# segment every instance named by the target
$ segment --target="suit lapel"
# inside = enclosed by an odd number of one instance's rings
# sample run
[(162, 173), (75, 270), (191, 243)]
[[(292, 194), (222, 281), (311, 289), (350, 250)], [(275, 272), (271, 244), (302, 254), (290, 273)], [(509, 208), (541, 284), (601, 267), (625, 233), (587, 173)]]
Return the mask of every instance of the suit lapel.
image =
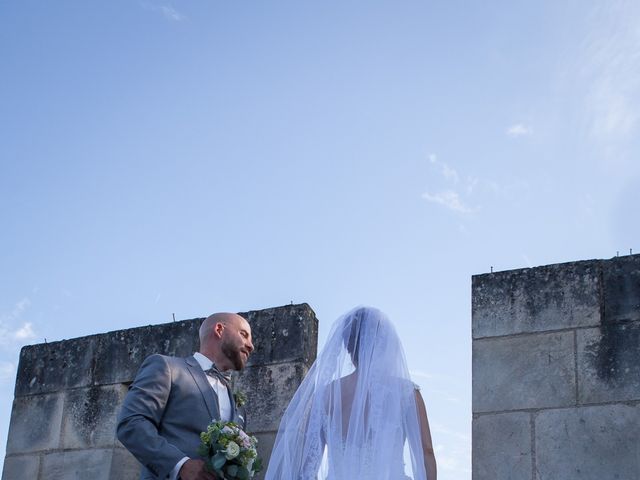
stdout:
[(195, 358), (192, 356), (185, 358), (185, 362), (187, 363), (188, 369), (192, 376), (202, 395), (211, 419), (216, 419), (217, 421), (220, 417), (217, 395), (211, 387), (207, 379), (205, 374)]
[(232, 390), (233, 388), (231, 383), (228, 388), (228, 392), (231, 408), (231, 420), (237, 423), (236, 418), (236, 407), (234, 395), (233, 396)]

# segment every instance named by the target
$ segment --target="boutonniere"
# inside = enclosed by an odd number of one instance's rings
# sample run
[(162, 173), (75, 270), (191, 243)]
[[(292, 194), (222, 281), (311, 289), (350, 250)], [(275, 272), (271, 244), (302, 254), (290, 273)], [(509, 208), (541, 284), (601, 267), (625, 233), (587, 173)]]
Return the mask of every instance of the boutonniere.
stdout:
[(243, 392), (238, 390), (233, 393), (233, 396), (236, 406), (240, 407), (246, 404), (247, 400), (246, 394)]

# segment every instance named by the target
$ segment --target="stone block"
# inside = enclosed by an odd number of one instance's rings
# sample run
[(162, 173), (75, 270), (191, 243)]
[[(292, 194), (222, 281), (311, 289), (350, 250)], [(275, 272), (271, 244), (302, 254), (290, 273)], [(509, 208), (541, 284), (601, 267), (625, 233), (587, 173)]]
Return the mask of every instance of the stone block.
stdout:
[(115, 448), (113, 451), (109, 480), (139, 480), (141, 468), (141, 464), (137, 461), (133, 455), (126, 450), (121, 448)]
[(318, 321), (309, 304), (290, 305), (256, 311), (239, 313), (248, 320), (251, 326), (255, 349), (249, 360), (248, 366), (291, 361), (302, 361), (310, 365), (316, 359), (317, 350)]
[(535, 422), (537, 480), (568, 479), (593, 480), (613, 479), (628, 480), (640, 478), (640, 407), (619, 404), (540, 412)]
[(62, 428), (62, 446), (66, 449), (82, 449), (100, 447), (113, 447), (115, 443), (116, 418), (122, 401), (127, 393), (127, 388), (124, 384), (100, 387), (98, 386), (68, 391), (66, 395)]
[(478, 338), (590, 326), (594, 326), (600, 324), (600, 261), (583, 261), (534, 268), (508, 271), (474, 276), (472, 280), (472, 330), (474, 338)]
[(274, 444), (276, 436), (276, 432), (257, 433), (256, 436), (258, 439), (258, 453), (259, 457), (263, 459), (263, 469), (260, 473), (256, 475), (255, 480), (263, 480), (268, 466), (268, 460), (270, 457)]
[(598, 328), (579, 330), (577, 332), (579, 403), (617, 402), (621, 401), (640, 400), (640, 322), (633, 322), (624, 324), (606, 324)]
[(474, 340), (472, 348), (472, 393), (474, 413), (567, 406), (576, 404), (575, 387), (574, 344), (573, 332), (557, 332), (491, 339)]
[(111, 462), (113, 453), (111, 449), (93, 449), (89, 450), (81, 450), (50, 453), (43, 456), (42, 469), (42, 478), (46, 478), (46, 480), (109, 480)]
[(28, 395), (61, 391), (68, 388), (87, 386), (92, 383), (94, 365), (93, 361), (95, 347), (98, 336), (93, 336), (36, 345), (23, 347), (20, 356), (16, 384), (16, 397)]
[(617, 257), (603, 263), (604, 316), (604, 323), (624, 321), (640, 321), (640, 254), (621, 257)]
[(473, 432), (472, 475), (473, 480), (497, 480), (532, 479), (531, 415), (529, 413), (516, 412), (508, 413), (484, 415), (474, 419), (472, 427)]
[(188, 356), (199, 349), (198, 330), (203, 319), (194, 319), (122, 330), (101, 335), (98, 342), (95, 355), (95, 368), (94, 383), (98, 385), (117, 383), (128, 383), (132, 382), (140, 366), (146, 357), (155, 353), (177, 356)]
[(247, 367), (240, 376), (236, 378), (234, 389), (245, 392), (247, 396), (247, 431), (254, 433), (277, 431), (281, 417), (298, 387), (308, 370), (302, 362), (292, 362), (261, 366)]
[(40, 455), (21, 455), (19, 456), (8, 456), (5, 458), (2, 476), (2, 480), (33, 479), (37, 479), (38, 477), (40, 464)]
[(63, 393), (19, 397), (14, 400), (9, 430), (7, 446), (7, 454), (20, 454), (53, 449), (59, 447), (63, 408)]

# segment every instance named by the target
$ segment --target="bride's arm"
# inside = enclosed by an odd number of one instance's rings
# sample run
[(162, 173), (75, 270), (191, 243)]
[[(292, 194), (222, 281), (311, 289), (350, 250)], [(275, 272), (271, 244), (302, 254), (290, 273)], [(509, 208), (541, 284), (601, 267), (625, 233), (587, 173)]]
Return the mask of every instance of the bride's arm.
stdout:
[(425, 404), (421, 394), (419, 390), (415, 390), (416, 403), (420, 425), (421, 436), (424, 458), (424, 462), (427, 473), (427, 480), (437, 480), (437, 470), (431, 435), (427, 415)]

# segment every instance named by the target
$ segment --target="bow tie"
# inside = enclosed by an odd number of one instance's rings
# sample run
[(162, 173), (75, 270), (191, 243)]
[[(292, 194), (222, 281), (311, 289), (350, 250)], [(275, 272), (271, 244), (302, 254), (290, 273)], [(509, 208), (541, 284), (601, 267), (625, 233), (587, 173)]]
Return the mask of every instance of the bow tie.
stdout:
[(216, 378), (220, 380), (228, 389), (231, 381), (231, 372), (221, 372), (213, 363), (211, 367), (203, 372), (212, 378)]

